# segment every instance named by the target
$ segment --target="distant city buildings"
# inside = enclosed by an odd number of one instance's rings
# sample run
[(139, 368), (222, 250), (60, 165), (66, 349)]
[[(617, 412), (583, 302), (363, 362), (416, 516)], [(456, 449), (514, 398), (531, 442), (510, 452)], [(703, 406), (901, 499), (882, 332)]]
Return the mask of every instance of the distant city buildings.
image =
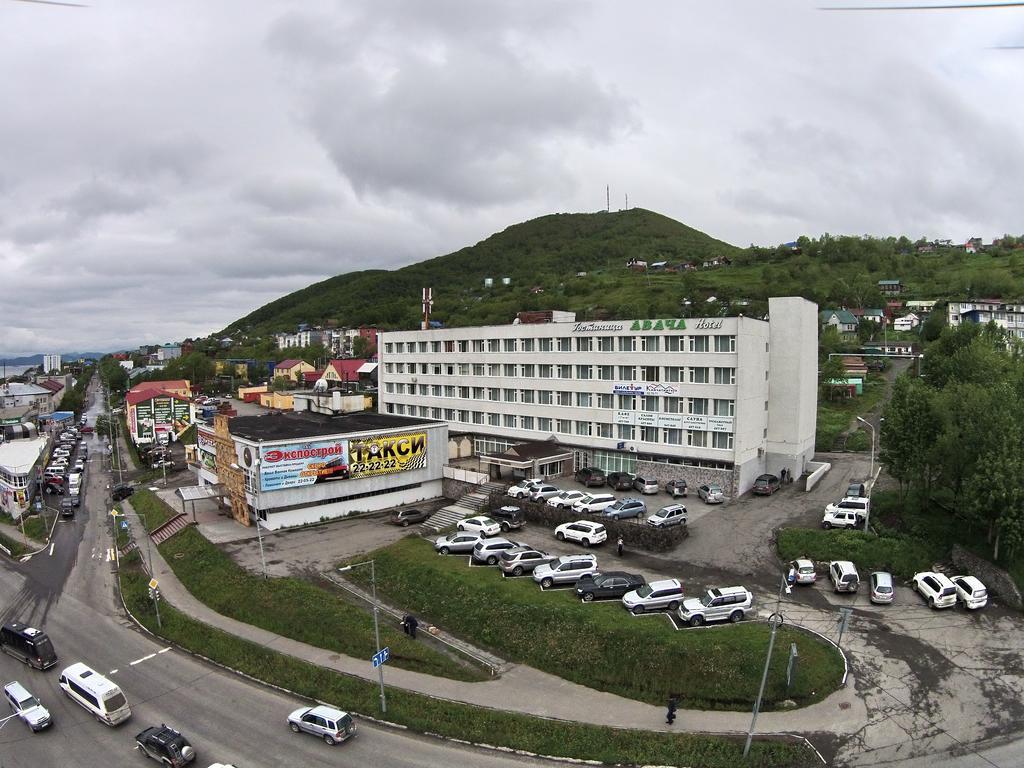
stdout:
[(985, 300), (979, 300), (960, 302), (950, 301), (947, 306), (947, 321), (950, 326), (958, 326), (964, 322), (981, 323), (994, 322), (997, 326), (1006, 330), (1013, 336), (1020, 339), (1024, 339), (1024, 304), (1010, 304), (997, 299)]
[(44, 354), (42, 370), (44, 374), (55, 373), (60, 373), (62, 367), (61, 354)]

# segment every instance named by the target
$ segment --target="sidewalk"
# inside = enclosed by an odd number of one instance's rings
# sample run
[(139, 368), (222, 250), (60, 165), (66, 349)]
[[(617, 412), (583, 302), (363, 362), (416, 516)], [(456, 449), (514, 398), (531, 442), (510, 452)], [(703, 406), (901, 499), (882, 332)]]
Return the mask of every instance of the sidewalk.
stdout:
[[(751, 712), (679, 710), (676, 726), (665, 725), (663, 708), (593, 690), (524, 665), (511, 665), (500, 677), (477, 683), (456, 681), (392, 667), (385, 669), (385, 685), (462, 703), (563, 720), (633, 729), (670, 732), (745, 733), (750, 724)], [(373, 682), (378, 678), (368, 659), (356, 659), (280, 636), (216, 613), (198, 600), (183, 586), (154, 545), (151, 549), (153, 572), (166, 601), (192, 618), (236, 636), (314, 664)], [(857, 698), (852, 676), (846, 686), (816, 705), (788, 712), (768, 712), (759, 715), (757, 732), (762, 734), (828, 732), (836, 735), (854, 732), (863, 726), (866, 716), (864, 704)]]
[(0, 534), (28, 547), (29, 552), (34, 552), (40, 550), (46, 546), (45, 543), (37, 541), (29, 537), (26, 545), (25, 538), (22, 533), (20, 527), (14, 526), (4, 523), (0, 523)]

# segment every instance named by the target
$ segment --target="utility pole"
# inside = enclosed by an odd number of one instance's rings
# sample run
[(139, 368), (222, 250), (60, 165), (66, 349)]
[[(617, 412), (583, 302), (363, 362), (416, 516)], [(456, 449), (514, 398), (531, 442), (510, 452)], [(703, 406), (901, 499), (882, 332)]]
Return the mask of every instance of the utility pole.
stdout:
[(762, 701), (776, 635), (777, 628), (783, 623), (783, 618), (781, 614), (777, 613), (773, 613), (769, 618), (769, 623), (771, 628), (770, 639), (762, 678), (758, 695), (754, 706), (752, 720), (748, 733), (743, 753), (744, 758), (748, 757), (754, 731), (756, 727), (756, 722)]

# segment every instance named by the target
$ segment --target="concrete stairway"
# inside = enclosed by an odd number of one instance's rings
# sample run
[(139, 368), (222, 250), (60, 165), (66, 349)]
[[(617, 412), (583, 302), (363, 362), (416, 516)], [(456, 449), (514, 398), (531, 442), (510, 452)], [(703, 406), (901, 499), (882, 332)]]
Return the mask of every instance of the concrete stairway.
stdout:
[(158, 545), (165, 541), (191, 524), (186, 514), (179, 514), (169, 520), (154, 530), (150, 535), (154, 543)]
[(502, 494), (505, 490), (505, 485), (498, 483), (486, 483), (459, 498), (456, 502), (439, 510), (422, 524), (425, 529), (436, 532), (454, 526), (459, 520), (479, 513), (489, 502), (491, 494)]

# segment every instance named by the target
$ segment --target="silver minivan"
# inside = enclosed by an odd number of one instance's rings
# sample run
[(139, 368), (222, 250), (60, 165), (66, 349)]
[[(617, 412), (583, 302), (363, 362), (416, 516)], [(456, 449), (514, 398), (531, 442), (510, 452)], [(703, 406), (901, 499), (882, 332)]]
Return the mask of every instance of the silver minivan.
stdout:
[(638, 476), (633, 480), (633, 486), (635, 490), (643, 494), (657, 494), (659, 491), (658, 481), (654, 478)]

